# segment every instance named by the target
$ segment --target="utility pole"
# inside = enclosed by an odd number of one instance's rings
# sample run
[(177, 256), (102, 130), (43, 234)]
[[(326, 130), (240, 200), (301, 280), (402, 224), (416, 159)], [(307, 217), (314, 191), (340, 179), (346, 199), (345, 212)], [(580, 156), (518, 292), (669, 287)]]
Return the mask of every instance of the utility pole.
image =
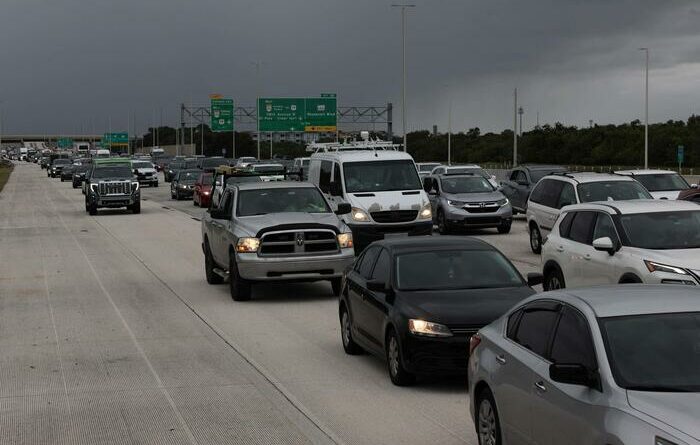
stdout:
[(649, 101), (649, 50), (648, 46), (643, 48), (639, 48), (639, 50), (645, 51), (646, 60), (645, 73), (645, 132), (644, 155), (644, 168), (648, 170), (648, 123)]
[(401, 25), (402, 35), (402, 108), (402, 116), (403, 138), (403, 152), (407, 151), (406, 105), (406, 8), (414, 8), (416, 4), (392, 4), (391, 7), (400, 7), (401, 11), (402, 27)]
[(517, 167), (517, 150), (518, 134), (517, 130), (518, 120), (517, 121), (518, 115), (518, 108), (517, 91), (517, 87), (514, 90), (514, 124), (513, 131), (514, 135), (513, 144), (513, 167)]
[(448, 166), (451, 165), (451, 144), (452, 122), (452, 98), (450, 95), (449, 101), (448, 122)]
[(522, 136), (522, 128), (523, 130), (522, 120), (524, 112), (524, 110), (522, 106), (520, 107), (518, 107), (518, 112), (520, 120), (519, 125), (519, 136), (523, 137)]

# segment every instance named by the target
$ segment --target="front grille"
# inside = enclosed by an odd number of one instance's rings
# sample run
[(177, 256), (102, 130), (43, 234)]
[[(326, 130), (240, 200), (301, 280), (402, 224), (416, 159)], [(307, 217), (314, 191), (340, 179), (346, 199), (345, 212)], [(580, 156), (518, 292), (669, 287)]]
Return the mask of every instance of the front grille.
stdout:
[(481, 202), (477, 203), (467, 203), (463, 208), (470, 213), (492, 213), (497, 211), (499, 207), (496, 202)]
[(126, 195), (130, 194), (131, 183), (124, 181), (114, 181), (110, 182), (99, 182), (99, 194), (103, 196), (116, 195)]
[(418, 210), (397, 210), (393, 211), (384, 211), (372, 212), (370, 213), (373, 220), (378, 223), (400, 223), (414, 221), (418, 214)]
[(330, 230), (302, 230), (298, 231), (271, 232), (262, 236), (259, 251), (261, 256), (309, 255), (330, 254), (339, 252), (336, 234)]

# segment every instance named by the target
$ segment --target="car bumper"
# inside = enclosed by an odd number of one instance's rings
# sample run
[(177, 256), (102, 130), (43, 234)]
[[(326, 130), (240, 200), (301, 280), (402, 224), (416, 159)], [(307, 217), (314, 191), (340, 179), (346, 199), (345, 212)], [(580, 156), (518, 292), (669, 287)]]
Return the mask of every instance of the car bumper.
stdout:
[(177, 188), (175, 191), (182, 197), (192, 197), (194, 193), (194, 190), (192, 189), (183, 189)]
[(204, 207), (208, 207), (211, 201), (211, 193), (205, 195), (205, 194), (200, 193), (199, 196), (199, 202), (200, 206)]
[(462, 335), (444, 338), (422, 337), (407, 333), (403, 340), (402, 349), (404, 356), (404, 365), (410, 372), (418, 374), (466, 374), (467, 370), (469, 350), (469, 335)]
[(342, 277), (347, 268), (351, 266), (354, 260), (354, 253), (352, 249), (342, 249), (340, 253), (331, 255), (292, 257), (260, 257), (254, 253), (237, 254), (238, 274), (245, 279), (255, 281), (314, 281)]
[(472, 213), (462, 209), (456, 208), (450, 208), (445, 210), (445, 217), (446, 221), (450, 226), (455, 227), (473, 228), (496, 227), (502, 224), (507, 223), (512, 221), (512, 209), (510, 205), (507, 205), (494, 212), (482, 213)]
[(158, 178), (155, 176), (151, 177), (140, 177), (139, 176), (138, 181), (140, 184), (144, 184), (156, 183), (158, 182)]
[(348, 224), (352, 232), (355, 251), (359, 254), (370, 244), (375, 241), (381, 240), (388, 236), (409, 236), (432, 235), (433, 227), (433, 222), (429, 219), (428, 221), (414, 222), (402, 224)]

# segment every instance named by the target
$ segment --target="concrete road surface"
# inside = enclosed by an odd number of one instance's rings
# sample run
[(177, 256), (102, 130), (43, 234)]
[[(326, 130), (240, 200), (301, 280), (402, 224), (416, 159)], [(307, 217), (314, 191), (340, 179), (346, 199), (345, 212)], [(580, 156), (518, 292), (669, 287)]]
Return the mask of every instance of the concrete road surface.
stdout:
[[(101, 210), (95, 218), (85, 214), (83, 195), (69, 184), (47, 178), (36, 164), (20, 163), (0, 197), (0, 344), (0, 444), (128, 443), (239, 444), (335, 443), (344, 444), (476, 444), (464, 378), (419, 381), (415, 387), (401, 388), (391, 385), (383, 361), (370, 356), (350, 357), (343, 353), (338, 329), (337, 302), (328, 283), (256, 286), (252, 302), (232, 302), (226, 285), (209, 286), (204, 279), (198, 210), (188, 201), (170, 201), (168, 187), (143, 188), (142, 214), (136, 216), (121, 210)], [(485, 230), (478, 235), (505, 251), (523, 272), (536, 270), (540, 260), (530, 253), (522, 221), (506, 236)]]

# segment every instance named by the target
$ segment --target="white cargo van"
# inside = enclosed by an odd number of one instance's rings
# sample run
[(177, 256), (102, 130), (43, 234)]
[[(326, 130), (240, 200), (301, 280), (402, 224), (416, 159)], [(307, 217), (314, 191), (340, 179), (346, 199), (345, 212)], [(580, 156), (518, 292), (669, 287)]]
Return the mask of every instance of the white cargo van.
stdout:
[(398, 150), (401, 146), (382, 141), (373, 141), (363, 134), (365, 140), (339, 143), (320, 143), (308, 145), (307, 151), (313, 151), (309, 167), (309, 181), (318, 186), (334, 207), (343, 201), (352, 205), (352, 213), (341, 216), (352, 231), (356, 253), (360, 253), (371, 242), (382, 239), (387, 235), (431, 235), (433, 227), (431, 207), (427, 196), (422, 187), (414, 160), (409, 154)]

